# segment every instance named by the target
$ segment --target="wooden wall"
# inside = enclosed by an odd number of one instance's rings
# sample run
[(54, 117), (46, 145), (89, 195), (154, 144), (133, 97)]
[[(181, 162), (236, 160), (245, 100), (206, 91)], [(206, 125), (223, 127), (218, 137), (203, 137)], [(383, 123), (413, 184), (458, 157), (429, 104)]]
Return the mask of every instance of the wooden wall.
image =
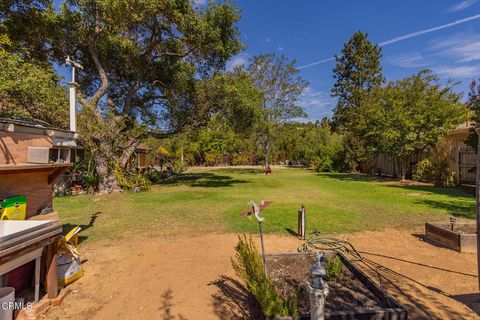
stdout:
[(48, 171), (40, 171), (42, 172), (18, 173), (9, 173), (0, 175), (0, 198), (16, 195), (25, 195), (27, 202), (26, 211), (27, 209), (27, 218), (37, 214), (43, 208), (48, 206), (52, 207), (52, 201), (53, 185), (48, 183)]
[(27, 153), (28, 147), (46, 147), (51, 148), (53, 144), (52, 145), (52, 140), (49, 136), (43, 135), (19, 133), (0, 131), (0, 164), (12, 164), (27, 163)]

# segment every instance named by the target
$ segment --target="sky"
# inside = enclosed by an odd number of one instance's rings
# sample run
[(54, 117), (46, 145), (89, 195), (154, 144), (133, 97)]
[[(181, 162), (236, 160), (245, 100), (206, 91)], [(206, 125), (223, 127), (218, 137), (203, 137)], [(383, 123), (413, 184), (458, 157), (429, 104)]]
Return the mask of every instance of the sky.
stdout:
[(242, 11), (242, 18), (238, 25), (242, 40), (246, 46), (245, 50), (229, 61), (228, 68), (240, 63), (246, 63), (250, 57), (258, 54), (271, 52), (284, 55), (297, 61), (301, 77), (308, 81), (309, 85), (301, 96), (300, 103), (307, 112), (309, 122), (331, 115), (336, 101), (329, 96), (334, 82), (332, 70), (336, 62), (332, 58), (335, 54), (339, 54), (343, 45), (353, 33), (359, 30), (367, 32), (371, 41), (382, 46), (382, 66), (384, 75), (387, 80), (394, 80), (409, 76), (425, 68), (433, 70), (444, 84), (449, 79), (459, 82), (454, 89), (466, 96), (471, 79), (480, 78), (480, 0), (404, 0), (400, 1), (370, 0), (359, 1), (355, 0), (334, 1), (330, 0), (264, 0), (260, 1), (244, 0), (235, 0), (236, 4)]

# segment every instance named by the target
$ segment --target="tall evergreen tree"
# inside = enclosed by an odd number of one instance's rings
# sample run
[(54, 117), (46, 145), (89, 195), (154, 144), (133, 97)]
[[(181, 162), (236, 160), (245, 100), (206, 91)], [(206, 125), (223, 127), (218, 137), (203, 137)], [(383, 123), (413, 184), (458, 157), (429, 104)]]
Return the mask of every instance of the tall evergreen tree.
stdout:
[(380, 87), (384, 80), (380, 63), (381, 57), (381, 50), (379, 46), (371, 43), (368, 38), (368, 34), (358, 31), (349, 40), (344, 46), (341, 55), (335, 57), (337, 64), (333, 70), (336, 81), (331, 92), (332, 96), (338, 98), (338, 102), (334, 112), (334, 123), (341, 128), (353, 129), (355, 118), (355, 112), (361, 105), (364, 99), (372, 89)]

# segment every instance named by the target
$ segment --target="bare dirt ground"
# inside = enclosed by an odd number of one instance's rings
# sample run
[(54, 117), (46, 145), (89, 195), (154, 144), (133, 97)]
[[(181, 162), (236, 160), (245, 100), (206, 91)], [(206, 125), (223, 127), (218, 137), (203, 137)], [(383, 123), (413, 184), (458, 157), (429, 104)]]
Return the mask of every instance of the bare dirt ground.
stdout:
[[(140, 238), (118, 241), (102, 241), (80, 245), (81, 256), (88, 261), (84, 262), (85, 276), (71, 286), (72, 292), (61, 305), (47, 315), (47, 319), (161, 319), (165, 320), (206, 319), (258, 319), (258, 315), (252, 314), (248, 307), (248, 296), (241, 284), (236, 280), (229, 258), (234, 256), (234, 246), (237, 240), (237, 234), (207, 234), (200, 236), (178, 236), (174, 238)], [(471, 309), (480, 306), (476, 270), (476, 256), (472, 254), (463, 254), (428, 244), (408, 231), (387, 230), (379, 232), (365, 232), (343, 236), (350, 241), (363, 253), (367, 260), (357, 263), (406, 307), (409, 313), (409, 319), (480, 319)], [(267, 235), (266, 240), (266, 250), (270, 252), (294, 252), (300, 242), (296, 238)]]

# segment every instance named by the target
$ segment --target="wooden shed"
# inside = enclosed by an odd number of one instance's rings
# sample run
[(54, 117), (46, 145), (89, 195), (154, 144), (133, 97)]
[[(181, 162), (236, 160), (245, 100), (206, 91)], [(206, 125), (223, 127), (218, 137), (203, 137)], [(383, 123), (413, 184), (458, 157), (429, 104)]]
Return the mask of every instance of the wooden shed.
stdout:
[[(36, 216), (53, 212), (53, 182), (58, 177), (71, 165), (72, 148), (76, 148), (76, 133), (43, 125), (35, 122), (6, 119), (0, 119), (0, 199), (18, 195), (26, 196), (26, 207), (27, 219), (44, 220), (47, 216)], [(0, 286), (13, 286), (18, 293), (30, 286), (33, 277), (35, 276), (35, 296), (38, 300), (38, 290), (40, 279), (40, 269), (44, 279), (48, 270), (56, 263), (53, 257), (55, 241), (61, 236), (61, 223), (57, 220), (51, 229), (53, 231), (32, 239), (25, 235), (25, 240), (11, 240), (1, 244), (6, 246), (8, 242), (17, 241), (13, 246), (6, 249), (0, 249)], [(56, 293), (56, 285), (50, 285), (51, 291)], [(33, 254), (37, 255), (34, 261), (30, 262)], [(42, 239), (37, 243), (35, 239)]]
[(52, 211), (52, 204), (53, 182), (61, 173), (71, 165), (71, 158), (72, 148), (76, 148), (76, 134), (69, 131), (48, 127), (34, 122), (5, 119), (0, 119), (0, 199), (15, 195), (25, 195), (27, 199), (27, 218), (43, 212)]

